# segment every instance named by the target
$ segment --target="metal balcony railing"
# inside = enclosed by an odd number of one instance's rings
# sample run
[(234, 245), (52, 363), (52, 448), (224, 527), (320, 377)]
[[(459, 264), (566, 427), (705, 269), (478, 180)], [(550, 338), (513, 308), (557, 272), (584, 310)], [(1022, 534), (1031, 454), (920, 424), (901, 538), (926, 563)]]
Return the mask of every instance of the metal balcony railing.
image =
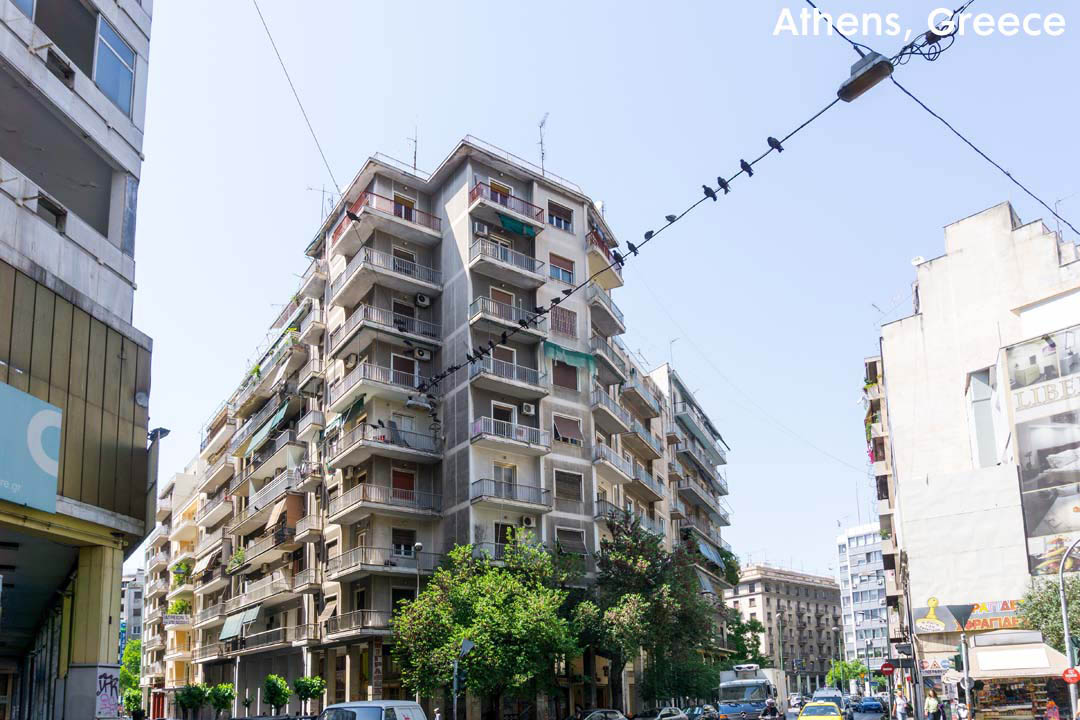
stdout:
[(384, 630), (389, 628), (392, 615), (391, 611), (375, 610), (358, 610), (332, 617), (325, 621), (325, 634), (329, 635), (357, 630), (374, 629)]
[(144, 638), (143, 643), (143, 649), (147, 651), (162, 649), (166, 645), (163, 636), (154, 634)]
[(169, 580), (166, 578), (159, 578), (147, 586), (146, 591), (147, 596), (160, 592), (166, 592), (169, 588)]
[(631, 414), (608, 395), (608, 394), (598, 387), (594, 387), (591, 394), (591, 404), (595, 406), (601, 406), (607, 409), (623, 423), (629, 427), (633, 419)]
[(200, 508), (197, 512), (195, 518), (196, 523), (198, 523), (219, 506), (228, 499), (228, 493), (223, 489), (205, 500)]
[(269, 502), (285, 492), (297, 482), (297, 470), (285, 469), (271, 481), (258, 490), (250, 499), (247, 506), (241, 511), (235, 515), (228, 528), (229, 533), (235, 532), (238, 527), (263, 510), (268, 508)]
[(197, 613), (195, 617), (195, 623), (200, 624), (225, 615), (226, 613), (226, 608), (225, 603), (221, 603), (219, 602)]
[(411, 545), (404, 545), (393, 548), (381, 548), (362, 546), (353, 548), (328, 559), (326, 566), (326, 574), (331, 575), (359, 567), (369, 567), (398, 568), (409, 570), (432, 571), (442, 560), (442, 554), (427, 552), (416, 553)]
[(543, 209), (518, 197), (493, 190), (487, 183), (479, 182), (469, 191), (469, 205), (482, 198), (525, 216), (539, 223), (544, 223), (545, 213)]
[(696, 406), (690, 403), (684, 401), (675, 403), (674, 410), (676, 415), (684, 414), (691, 418), (693, 422), (697, 423), (703, 435), (710, 439), (707, 443), (707, 449), (720, 458), (720, 462), (726, 461), (726, 453), (719, 443), (714, 437), (711, 429), (713, 425)]
[(360, 381), (375, 382), (400, 388), (409, 391), (415, 390), (420, 378), (418, 374), (395, 370), (389, 368), (368, 363), (360, 363), (341, 379), (330, 386), (329, 391), (329, 403), (334, 403)]
[[(229, 422), (229, 415), (232, 409), (227, 399), (219, 403), (203, 425), (201, 434), (200, 451), (204, 449), (221, 428), (225, 424)], [(221, 423), (214, 424), (213, 421), (228, 407), (229, 411)]]
[(592, 458), (593, 462), (598, 462), (605, 461), (611, 464), (628, 477), (633, 477), (633, 469), (630, 461), (621, 456), (609, 446), (599, 443), (593, 446)]
[(624, 518), (629, 515), (637, 520), (643, 529), (662, 536), (666, 534), (664, 522), (662, 517), (650, 518), (647, 514), (637, 513), (629, 513), (606, 500), (596, 500), (594, 519), (599, 520), (611, 520)]
[(608, 292), (594, 282), (590, 281), (587, 286), (588, 300), (596, 299), (617, 319), (620, 324), (625, 326), (625, 321), (623, 313), (614, 302)]
[(245, 606), (259, 602), (279, 593), (291, 591), (291, 578), (276, 574), (248, 585), (244, 592), (232, 598), (226, 602), (226, 611), (230, 613)]
[(274, 438), (273, 442), (256, 453), (250, 459), (243, 477), (247, 478), (262, 470), (264, 465), (282, 448), (289, 444), (298, 444), (295, 430), (289, 429), (278, 433)]
[(541, 269), (546, 263), (533, 257), (511, 249), (502, 244), (479, 238), (471, 244), (469, 258), (470, 262), (478, 257), (488, 258), (511, 266), (517, 269), (533, 274), (541, 274)]
[[(366, 190), (349, 208), (350, 213), (358, 214), (365, 206), (421, 226), (437, 232), (441, 231), (441, 219), (435, 216), (378, 194)], [(342, 224), (349, 222), (349, 217), (343, 219)]]
[(523, 442), (547, 448), (551, 446), (550, 432), (541, 429), (530, 427), (488, 417), (481, 417), (474, 420), (472, 426), (472, 436), (488, 435), (509, 440)]
[(550, 491), (545, 488), (501, 481), (490, 479), (481, 479), (471, 483), (470, 494), (470, 500), (485, 497), (521, 502), (550, 507), (551, 503)]
[(201, 554), (206, 550), (218, 543), (221, 542), (224, 537), (225, 528), (223, 527), (215, 531), (208, 533), (201, 538), (200, 539), (196, 547), (196, 553)]
[(439, 442), (437, 436), (387, 427), (374, 426), (367, 424), (363, 424), (340, 436), (326, 446), (325, 458), (330, 459), (358, 443), (365, 442), (410, 449), (420, 452), (435, 454), (439, 453)]
[(607, 261), (612, 266), (611, 269), (617, 276), (622, 277), (622, 268), (621, 264), (615, 262), (614, 256), (611, 254), (611, 250), (603, 240), (597, 235), (596, 231), (590, 231), (586, 236), (586, 248), (598, 251)]
[(470, 320), (481, 314), (493, 316), (509, 324), (517, 325), (524, 322), (542, 332), (546, 317), (525, 309), (502, 303), (486, 297), (478, 297), (470, 304), (469, 313)]
[(441, 332), (440, 324), (396, 313), (389, 309), (376, 307), (366, 304), (359, 304), (345, 322), (330, 334), (330, 343), (331, 351), (335, 350), (353, 330), (362, 323), (370, 323), (392, 331), (420, 336), (434, 340), (439, 340)]
[(261, 383), (262, 379), (270, 375), (279, 362), (290, 352), (292, 348), (301, 345), (298, 331), (290, 330), (283, 334), (265, 363), (254, 366), (247, 376), (235, 402), (237, 407), (244, 405), (256, 388)]
[(649, 445), (658, 455), (663, 456), (664, 452), (664, 443), (662, 439), (654, 434), (635, 418), (632, 418), (630, 424), (631, 431)]
[(653, 477), (650, 470), (640, 465), (635, 465), (632, 477), (637, 481), (650, 488), (655, 493), (662, 497), (666, 495), (665, 487), (657, 479)]
[(505, 543), (483, 542), (473, 543), (473, 557), (479, 557), (485, 553), (493, 560), (503, 560), (507, 544)]
[(323, 411), (313, 410), (305, 414), (298, 423), (297, 430), (297, 435), (303, 434), (305, 430), (314, 425), (325, 426), (325, 417)]
[(535, 369), (500, 360), (487, 355), (478, 362), (470, 364), (470, 378), (485, 374), (538, 387), (542, 385), (545, 374)]
[(323, 362), (321, 358), (313, 354), (301, 368), (298, 374), (298, 378), (302, 384), (304, 379), (311, 375), (321, 373), (323, 369)]
[(438, 286), (442, 285), (442, 273), (436, 269), (397, 257), (389, 253), (377, 250), (368, 245), (359, 249), (355, 256), (350, 260), (343, 271), (333, 282), (331, 286), (331, 297), (335, 297), (356, 271), (363, 267), (374, 268), (387, 271), (399, 276)]
[(270, 398), (265, 404), (257, 413), (247, 420), (244, 424), (233, 436), (230, 442), (229, 450), (229, 454), (236, 450), (240, 445), (258, 429), (262, 426), (263, 422), (271, 417), (279, 408), (281, 404), (277, 398)]
[(659, 393), (655, 389), (655, 385), (647, 378), (639, 373), (633, 373), (623, 385), (623, 391), (634, 390), (650, 407), (655, 412), (659, 415), (660, 409)]
[(312, 567), (298, 572), (294, 575), (293, 583), (293, 587), (296, 588), (306, 585), (317, 584), (321, 584), (322, 578), (321, 569)]
[(280, 545), (287, 543), (292, 542), (295, 537), (295, 528), (291, 527), (280, 527), (262, 536), (254, 542), (247, 546), (245, 550), (245, 562), (251, 562), (256, 561), (260, 555)]
[(144, 623), (148, 624), (163, 617), (165, 608), (160, 606), (155, 607), (149, 607), (146, 611), (143, 617)]
[(224, 452), (210, 465), (206, 469), (203, 475), (203, 480), (215, 475), (223, 468), (226, 462), (231, 462), (231, 457), (228, 452)]
[(169, 558), (168, 552), (161, 550), (151, 556), (147, 564), (149, 568), (162, 564), (168, 564)]
[(296, 638), (296, 626), (287, 626), (272, 629), (237, 638), (234, 642), (235, 651), (249, 650), (274, 645), (293, 642)]
[(324, 525), (324, 521), (322, 516), (318, 514), (310, 514), (298, 519), (296, 526), (296, 534), (300, 535), (306, 532), (314, 530), (321, 531)]
[(192, 657), (196, 661), (212, 659), (224, 656), (225, 648), (224, 643), (218, 642), (197, 646)]
[(362, 482), (329, 502), (328, 512), (331, 516), (362, 503), (373, 503), (426, 511), (440, 511), (442, 496), (438, 494), (401, 488), (395, 488)]

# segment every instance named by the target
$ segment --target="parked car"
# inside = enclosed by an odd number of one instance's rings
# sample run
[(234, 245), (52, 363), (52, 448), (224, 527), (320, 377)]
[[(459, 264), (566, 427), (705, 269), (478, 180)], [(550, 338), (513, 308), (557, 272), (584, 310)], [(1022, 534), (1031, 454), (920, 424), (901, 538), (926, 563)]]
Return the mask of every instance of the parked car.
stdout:
[(689, 707), (682, 711), (687, 716), (688, 720), (719, 720), (719, 714), (715, 706), (708, 704)]
[(884, 705), (881, 700), (874, 698), (864, 698), (855, 706), (854, 711), (858, 713), (862, 713), (871, 714), (869, 713), (884, 714), (886, 711)]
[(625, 716), (619, 710), (613, 709), (595, 709), (586, 713), (584, 720), (626, 720)]
[(788, 707), (792, 709), (798, 709), (803, 703), (803, 697), (798, 693), (791, 693), (788, 697)]
[(387, 710), (392, 710), (393, 716), (400, 720), (427, 720), (426, 715), (420, 705), (412, 701), (381, 700), (383, 701), (360, 701), (335, 704), (327, 707), (319, 716), (319, 720), (382, 720)]
[(635, 720), (689, 720), (687, 714), (677, 707), (669, 706), (657, 709), (645, 710), (635, 716)]

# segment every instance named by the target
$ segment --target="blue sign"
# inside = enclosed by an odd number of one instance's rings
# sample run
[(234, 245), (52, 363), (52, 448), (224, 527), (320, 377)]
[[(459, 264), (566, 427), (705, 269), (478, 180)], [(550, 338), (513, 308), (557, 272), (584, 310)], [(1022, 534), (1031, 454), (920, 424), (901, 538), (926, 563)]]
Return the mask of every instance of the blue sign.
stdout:
[(52, 513), (56, 512), (56, 498), (62, 413), (60, 409), (0, 381), (0, 459), (0, 499)]

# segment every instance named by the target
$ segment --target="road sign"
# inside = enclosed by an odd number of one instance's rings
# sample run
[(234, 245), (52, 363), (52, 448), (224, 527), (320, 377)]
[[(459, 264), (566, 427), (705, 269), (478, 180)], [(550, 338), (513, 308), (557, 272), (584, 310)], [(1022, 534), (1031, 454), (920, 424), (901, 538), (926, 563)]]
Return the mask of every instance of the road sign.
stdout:
[(895, 670), (895, 668), (890, 662), (886, 661), (887, 662), (883, 662), (879, 669), (882, 674), (886, 676), (891, 676)]
[(959, 683), (961, 687), (965, 689), (970, 690), (974, 688), (975, 682), (972, 678), (966, 677), (961, 679)]
[(1073, 684), (1080, 682), (1080, 672), (1074, 667), (1068, 667), (1063, 673), (1062, 677), (1066, 683)]

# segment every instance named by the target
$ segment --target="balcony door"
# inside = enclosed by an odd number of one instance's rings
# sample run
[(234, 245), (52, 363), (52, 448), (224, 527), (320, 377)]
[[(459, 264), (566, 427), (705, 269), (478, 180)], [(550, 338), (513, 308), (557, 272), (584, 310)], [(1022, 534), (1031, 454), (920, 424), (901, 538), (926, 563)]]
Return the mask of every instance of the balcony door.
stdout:
[(493, 476), (495, 483), (495, 494), (501, 498), (514, 498), (514, 488), (516, 481), (516, 466), (495, 462), (493, 468)]
[(516, 406), (500, 403), (492, 400), (491, 415), (493, 419), (493, 434), (509, 438), (513, 437), (513, 428), (516, 422)]
[(416, 276), (416, 255), (407, 249), (396, 246), (392, 249), (393, 266), (393, 270), (398, 273), (405, 275), (412, 276)]
[(394, 214), (398, 217), (411, 222), (415, 222), (415, 199), (396, 193), (394, 195)]
[(492, 202), (493, 201), (505, 206), (509, 206), (511, 197), (513, 196), (513, 188), (503, 184), (493, 179), (489, 178), (489, 184)]
[(417, 363), (415, 359), (407, 356), (396, 354), (391, 355), (392, 384), (406, 386), (412, 388), (416, 387), (417, 383)]
[(411, 504), (415, 503), (416, 499), (415, 488), (415, 471), (404, 469), (394, 467), (391, 472), (392, 494), (393, 501)]
[(494, 303), (492, 310), (493, 314), (505, 320), (514, 321), (513, 311), (515, 298), (514, 294), (492, 286), (489, 290), (489, 297)]
[(512, 525), (503, 523), (495, 523), (494, 527), (495, 541), (495, 546), (494, 559), (501, 559), (506, 545), (509, 544), (514, 533), (514, 528)]

